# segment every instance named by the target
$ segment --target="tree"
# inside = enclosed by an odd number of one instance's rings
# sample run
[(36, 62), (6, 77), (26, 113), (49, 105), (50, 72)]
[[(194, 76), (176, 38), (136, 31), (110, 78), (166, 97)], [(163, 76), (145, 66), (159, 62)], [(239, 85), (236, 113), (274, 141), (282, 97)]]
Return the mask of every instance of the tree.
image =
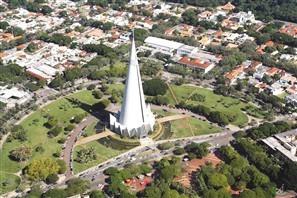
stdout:
[(98, 110), (102, 110), (106, 108), (107, 108), (110, 103), (110, 101), (108, 100), (101, 100), (100, 102), (96, 103), (92, 106), (93, 109)]
[(60, 167), (59, 166), (57, 162), (52, 158), (40, 158), (42, 159), (37, 159), (32, 161), (25, 170), (25, 175), (28, 179), (33, 180), (45, 180), (50, 174), (54, 174), (58, 173)]
[(81, 113), (81, 114), (76, 115), (73, 120), (74, 120), (74, 122), (78, 124), (79, 123), (86, 117), (86, 114), (85, 113)]
[(87, 89), (88, 90), (94, 90), (96, 88), (95, 84), (92, 84), (88, 86)]
[(58, 136), (62, 131), (64, 129), (60, 126), (55, 126), (55, 127), (48, 132), (48, 133), (50, 136), (54, 137)]
[[(32, 188), (28, 194), (27, 193), (27, 198), (40, 198), (43, 193), (43, 191), (41, 189), (37, 188), (33, 188), (33, 190)], [(22, 185), (21, 183), (20, 185)]]
[(297, 164), (296, 162), (291, 164), (290, 165), (285, 167), (284, 175), (283, 179), (285, 184), (288, 189), (293, 189), (291, 190), (297, 191), (297, 184), (296, 180), (297, 176)]
[(91, 191), (89, 195), (90, 197), (91, 198), (106, 198), (106, 194), (105, 196), (104, 193), (102, 191), (96, 190), (92, 190), (94, 191)]
[(80, 163), (87, 163), (89, 162), (97, 159), (97, 154), (96, 149), (95, 147), (92, 147), (88, 148), (84, 148), (77, 152), (77, 158), (75, 160)]
[(246, 189), (248, 190), (244, 190), (244, 191), (240, 193), (239, 198), (246, 198), (257, 197), (255, 192), (252, 190)]
[(208, 198), (218, 198), (218, 192), (216, 190), (212, 189), (205, 189), (207, 190), (203, 191), (203, 196), (201, 197), (205, 198), (203, 197)]
[(225, 188), (222, 188), (217, 191), (218, 193), (218, 198), (230, 198), (232, 193), (230, 192), (232, 191), (230, 191)]
[(146, 174), (151, 172), (151, 168), (146, 164), (143, 164), (139, 165), (139, 166), (142, 174)]
[(208, 184), (209, 185), (216, 189), (221, 189), (219, 188), (227, 187), (228, 185), (228, 181), (226, 176), (222, 174), (218, 173), (214, 173), (216, 174), (211, 175), (209, 179)]
[(0, 101), (0, 109), (5, 109), (7, 105), (6, 103)]
[(111, 30), (111, 29), (114, 25), (114, 24), (110, 22), (107, 22), (103, 24), (102, 29), (102, 30), (106, 32), (106, 31)]
[(68, 186), (66, 190), (67, 194), (67, 196), (71, 196), (84, 193), (87, 190), (90, 183), (89, 181), (84, 180), (80, 178), (74, 178), (72, 179), (71, 179), (66, 182), (67, 186)]
[(134, 30), (134, 37), (135, 41), (139, 41), (144, 42), (145, 38), (147, 38), (149, 34), (150, 33), (146, 30), (141, 28), (138, 28)]
[(9, 156), (14, 160), (19, 162), (23, 162), (29, 159), (32, 155), (32, 148), (30, 146), (26, 146), (22, 145), (21, 146), (14, 148), (15, 149), (11, 151)]
[(58, 173), (61, 174), (65, 173), (67, 169), (66, 164), (66, 162), (64, 160), (60, 159), (58, 159), (57, 162), (60, 168), (59, 169)]
[(165, 142), (160, 144), (159, 144), (158, 148), (161, 150), (167, 150), (173, 147), (174, 146), (173, 143), (169, 142)]
[(48, 177), (46, 178), (46, 182), (49, 184), (53, 184), (57, 182), (59, 180), (59, 176), (56, 174), (52, 174), (48, 175)]
[(185, 149), (178, 147), (179, 148), (174, 148), (176, 149), (172, 152), (176, 155), (181, 155), (185, 153)]
[(228, 125), (229, 123), (228, 119), (222, 112), (216, 111), (214, 111), (210, 113), (209, 117), (208, 117), (210, 121), (215, 122), (221, 125)]
[(184, 22), (185, 23), (191, 25), (196, 26), (198, 22), (197, 14), (196, 14), (194, 9), (188, 9), (182, 14), (182, 18)]
[(105, 176), (106, 175), (110, 175), (108, 176), (114, 175), (120, 171), (115, 167), (110, 167), (108, 168), (104, 171)]
[(162, 95), (166, 94), (167, 88), (167, 86), (165, 82), (164, 82), (159, 78), (153, 78), (155, 79), (148, 80), (143, 83), (143, 89), (145, 94), (148, 95), (153, 96)]
[(145, 189), (143, 193), (142, 197), (147, 198), (159, 198), (163, 196), (161, 196), (161, 192), (160, 188), (159, 188), (156, 186), (152, 186), (145, 188)]
[(52, 12), (54, 10), (52, 8), (47, 5), (43, 5), (45, 6), (42, 6), (41, 12), (45, 15), (46, 15)]
[(67, 194), (65, 190), (61, 189), (51, 189), (47, 191), (43, 194), (42, 193), (42, 198), (66, 198), (67, 196)]
[(65, 79), (68, 81), (72, 81), (79, 78), (81, 75), (81, 69), (77, 67), (75, 67), (71, 69), (67, 69), (65, 72)]
[(5, 30), (7, 30), (5, 29), (10, 26), (9, 25), (7, 22), (3, 21), (1, 22), (0, 23), (0, 29)]
[(102, 92), (98, 90), (94, 90), (92, 93), (93, 96), (97, 99), (101, 99), (103, 97), (103, 93)]
[(161, 177), (164, 181), (168, 182), (171, 182), (173, 180), (174, 176), (178, 175), (180, 172), (180, 168), (178, 166), (171, 164), (173, 165), (169, 165), (165, 167), (160, 170), (160, 179)]
[(172, 190), (169, 188), (167, 188), (163, 193), (163, 194), (162, 198), (179, 198), (180, 196), (178, 192), (179, 191), (173, 190)]

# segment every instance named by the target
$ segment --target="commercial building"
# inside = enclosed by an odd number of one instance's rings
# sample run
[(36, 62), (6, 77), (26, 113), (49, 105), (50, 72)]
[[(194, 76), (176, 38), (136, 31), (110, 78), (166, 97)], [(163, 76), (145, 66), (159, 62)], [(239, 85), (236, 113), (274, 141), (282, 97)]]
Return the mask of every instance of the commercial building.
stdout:
[(297, 151), (297, 129), (293, 130), (278, 134), (273, 136), (274, 137), (269, 137), (265, 139), (262, 139), (262, 143), (263, 142), (278, 156), (285, 161), (290, 163), (291, 162), (297, 162), (296, 149)]
[(21, 90), (20, 90), (16, 87), (14, 87), (10, 88), (10, 89), (5, 86), (4, 87), (0, 87), (0, 102), (2, 102), (6, 104), (8, 108), (11, 108), (15, 106), (15, 104), (19, 104), (19, 105), (24, 103), (28, 101), (31, 97), (29, 93), (25, 91)]
[(178, 49), (179, 48), (185, 44), (181, 43), (164, 39), (149, 36), (149, 37), (146, 38), (144, 42), (149, 46), (150, 46), (158, 50), (172, 53), (173, 51)]

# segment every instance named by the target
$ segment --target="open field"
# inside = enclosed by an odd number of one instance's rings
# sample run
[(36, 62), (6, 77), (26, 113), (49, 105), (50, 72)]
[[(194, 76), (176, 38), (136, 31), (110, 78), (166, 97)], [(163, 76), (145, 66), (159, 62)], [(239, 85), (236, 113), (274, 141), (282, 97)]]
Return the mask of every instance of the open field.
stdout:
[(93, 147), (96, 149), (97, 155), (97, 160), (92, 161), (87, 163), (82, 164), (75, 161), (73, 163), (74, 173), (76, 174), (91, 167), (101, 163), (105, 161), (126, 151), (127, 150), (117, 150), (110, 147), (108, 147), (102, 144), (98, 141), (93, 141), (82, 145), (76, 146), (74, 150), (74, 154), (73, 157), (74, 161), (76, 159), (77, 151), (81, 150), (83, 148), (88, 148)]
[(13, 174), (4, 173), (0, 173), (0, 195), (11, 191), (15, 189), (20, 183), (20, 178), (17, 176)]
[[(31, 146), (33, 151), (32, 156), (30, 160), (43, 157), (51, 157), (56, 152), (61, 150), (61, 144), (58, 144), (57, 141), (62, 138), (67, 136), (67, 132), (65, 135), (63, 132), (55, 138), (50, 138), (47, 134), (50, 129), (43, 125), (49, 120), (45, 117), (49, 115), (58, 119), (59, 123), (64, 127), (70, 124), (71, 118), (78, 114), (86, 112), (91, 105), (99, 101), (92, 96), (91, 91), (81, 91), (51, 103), (48, 105), (38, 110), (32, 114), (21, 123), (25, 130), (27, 130), (28, 141), (24, 142), (24, 143), (14, 140), (11, 142), (4, 142), (3, 148), (0, 152), (1, 164), (0, 170), (10, 172), (17, 172), (29, 163), (30, 161), (26, 163), (18, 163), (9, 159), (9, 152), (14, 149), (14, 148), (23, 144)], [(42, 146), (45, 150), (42, 152), (36, 152), (35, 150), (37, 146)], [(77, 104), (77, 101), (83, 103), (81, 104)], [(73, 99), (77, 99), (74, 103)]]
[(220, 129), (205, 122), (191, 117), (189, 118), (171, 121), (171, 130), (173, 133), (171, 138), (179, 138), (201, 135), (221, 132), (221, 130)]
[[(215, 111), (220, 111), (224, 113), (229, 115), (236, 116), (237, 118), (235, 122), (232, 122), (232, 124), (237, 125), (243, 125), (247, 123), (248, 121), (248, 117), (242, 112), (241, 108), (243, 108), (247, 106), (248, 105), (242, 102), (237, 99), (234, 99), (230, 97), (223, 97), (225, 96), (215, 94), (210, 90), (198, 87), (186, 86), (185, 85), (179, 86), (175, 85), (171, 85), (172, 88), (176, 96), (179, 101), (184, 101), (188, 104), (198, 105), (199, 104), (209, 107), (211, 110)], [(202, 95), (205, 96), (205, 101), (201, 102), (189, 100), (189, 96), (194, 93), (197, 93)]]
[[(255, 106), (251, 104), (247, 104), (240, 101), (240, 100), (229, 97), (227, 97), (213, 93), (213, 91), (208, 89), (193, 86), (185, 85), (177, 86), (179, 85), (170, 85), (176, 97), (179, 102), (183, 101), (189, 104), (197, 105), (199, 104), (204, 105), (210, 108), (214, 111), (220, 111), (224, 113), (238, 118), (234, 122), (230, 123), (239, 126), (244, 125), (248, 122), (248, 118), (246, 114), (240, 109), (244, 108), (249, 107), (248, 111), (249, 115), (262, 119), (265, 117), (266, 113), (263, 112)], [(189, 99), (191, 95), (196, 93), (200, 94), (206, 97), (204, 102), (193, 101)], [(114, 85), (110, 85), (108, 91), (110, 94), (113, 89), (118, 90), (123, 90), (124, 86), (123, 84), (116, 84)], [(172, 96), (169, 89), (165, 95), (170, 101), (169, 105), (176, 105)]]

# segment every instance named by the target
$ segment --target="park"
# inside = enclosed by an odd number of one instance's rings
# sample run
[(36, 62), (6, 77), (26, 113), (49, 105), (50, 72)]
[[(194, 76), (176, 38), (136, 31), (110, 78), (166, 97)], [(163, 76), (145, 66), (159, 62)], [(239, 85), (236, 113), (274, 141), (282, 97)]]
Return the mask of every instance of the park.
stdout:
[[(94, 94), (95, 90), (81, 90), (68, 96), (62, 97), (46, 105), (41, 107), (36, 111), (30, 114), (19, 124), (27, 137), (23, 140), (16, 138), (8, 138), (4, 144), (0, 152), (1, 162), (0, 172), (1, 176), (1, 194), (6, 193), (16, 188), (22, 182), (17, 174), (25, 167), (33, 161), (37, 159), (49, 157), (59, 159), (63, 154), (62, 148), (72, 130), (86, 117), (97, 111), (98, 103), (104, 101), (111, 95), (118, 93), (122, 95), (124, 84), (111, 84), (105, 91), (104, 96), (98, 97), (98, 93)], [(195, 86), (181, 85), (168, 85), (171, 89), (167, 90), (165, 96), (169, 98), (169, 103), (166, 111), (161, 109), (154, 110), (155, 115), (160, 118), (179, 114), (174, 107), (179, 102), (184, 101), (185, 103), (195, 105), (202, 104), (212, 109), (236, 116), (238, 118), (230, 124), (237, 126), (244, 126), (249, 122), (247, 114), (242, 109), (249, 106), (257, 110), (255, 106), (240, 101), (236, 99), (215, 94), (210, 90)], [(92, 141), (82, 145), (75, 146), (73, 154), (73, 167), (74, 175), (78, 173), (103, 162), (139, 145), (139, 140), (126, 140), (115, 134), (115, 135)], [(161, 123), (161, 129), (156, 126), (158, 133), (154, 132), (152, 134), (153, 139), (158, 140), (182, 138), (214, 133), (223, 132), (218, 125), (209, 122), (205, 119), (199, 119), (193, 116), (185, 116), (184, 118)], [(95, 135), (99, 132), (98, 127), (106, 126), (105, 121), (98, 119), (90, 124), (84, 129), (80, 139)], [(11, 153), (13, 150), (24, 145), (30, 148), (31, 152), (27, 159), (19, 161), (12, 158)], [(83, 160), (79, 159), (79, 153), (83, 153), (87, 151), (96, 153), (92, 158)], [(205, 102), (191, 100), (191, 96), (197, 93), (205, 97)], [(121, 99), (119, 96), (118, 104), (114, 103), (113, 106), (120, 105)], [(15, 175), (8, 179), (7, 174)], [(175, 109), (175, 113), (170, 112), (172, 108)]]

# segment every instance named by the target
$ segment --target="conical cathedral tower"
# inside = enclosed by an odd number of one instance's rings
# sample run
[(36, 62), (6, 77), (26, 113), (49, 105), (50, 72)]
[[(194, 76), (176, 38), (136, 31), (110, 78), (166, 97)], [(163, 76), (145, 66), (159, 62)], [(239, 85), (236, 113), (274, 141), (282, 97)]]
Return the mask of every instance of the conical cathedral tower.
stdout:
[(155, 122), (155, 118), (153, 114), (150, 109), (150, 106), (145, 104), (145, 99), (143, 91), (142, 84), (139, 67), (134, 39), (133, 37), (131, 50), (130, 53), (130, 60), (128, 68), (127, 75), (125, 83), (125, 88), (122, 106), (120, 112), (116, 115), (110, 115), (110, 124), (111, 130), (119, 133), (123, 136), (126, 132), (130, 137), (134, 136), (141, 137), (147, 136), (149, 131), (152, 131)]

